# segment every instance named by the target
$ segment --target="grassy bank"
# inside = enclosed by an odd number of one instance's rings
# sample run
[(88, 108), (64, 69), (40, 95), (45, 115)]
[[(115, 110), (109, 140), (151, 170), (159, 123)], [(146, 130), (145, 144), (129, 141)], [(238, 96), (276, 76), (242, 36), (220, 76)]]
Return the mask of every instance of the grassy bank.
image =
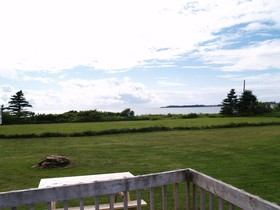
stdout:
[[(269, 200), (280, 203), (280, 179), (279, 175), (280, 169), (280, 126), (267, 126), (263, 127), (249, 127), (183, 131), (156, 132), (112, 135), (72, 138), (68, 137), (62, 138), (26, 139), (1, 139), (0, 144), (0, 191), (37, 187), (41, 178), (106, 173), (128, 171), (136, 175), (190, 167), (219, 179)], [(66, 156), (76, 162), (76, 166), (66, 169), (41, 169), (32, 167), (45, 157), (53, 154)]]

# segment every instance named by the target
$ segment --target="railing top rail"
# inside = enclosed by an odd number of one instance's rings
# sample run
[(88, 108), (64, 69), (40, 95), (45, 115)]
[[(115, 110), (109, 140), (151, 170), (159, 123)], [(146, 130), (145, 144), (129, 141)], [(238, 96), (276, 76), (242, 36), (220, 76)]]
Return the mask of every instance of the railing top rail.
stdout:
[(78, 198), (91, 197), (101, 195), (105, 195), (112, 194), (120, 192), (137, 190), (139, 189), (143, 189), (175, 183), (186, 182), (188, 172), (187, 168), (182, 170), (170, 171), (145, 175), (142, 175), (128, 178), (112, 180), (95, 182), (86, 184), (81, 184), (58, 187), (44, 188), (39, 188), (24, 190), (6, 192), (0, 193), (0, 208), (12, 207), (24, 205), (32, 205), (40, 203), (45, 203), (50, 202), (56, 200), (66, 200)]

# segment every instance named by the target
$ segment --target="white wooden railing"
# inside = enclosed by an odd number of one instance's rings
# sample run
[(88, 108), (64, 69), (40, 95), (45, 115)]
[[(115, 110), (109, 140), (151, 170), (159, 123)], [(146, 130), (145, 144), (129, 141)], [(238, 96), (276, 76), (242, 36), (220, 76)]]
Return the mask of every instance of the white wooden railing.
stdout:
[[(10, 209), (14, 210), (21, 209), (46, 209), (51, 210), (53, 201), (61, 201), (61, 205), (64, 209), (68, 209), (72, 205), (71, 200), (79, 200), (79, 204), (81, 210), (86, 209), (85, 204), (86, 199), (96, 198), (92, 205), (95, 205), (95, 209), (99, 210), (100, 197), (104, 195), (109, 196), (110, 209), (114, 209), (114, 203), (113, 196), (117, 193), (124, 192), (124, 209), (128, 209), (127, 193), (134, 191), (137, 202), (137, 209), (164, 209), (184, 209), (188, 210), (207, 209), (232, 209), (259, 210), (280, 210), (280, 206), (243, 191), (192, 169), (170, 171), (115, 180), (95, 182), (89, 184), (85, 184), (48, 188), (40, 188), (24, 190), (4, 192), (0, 193), (0, 209)], [(148, 204), (145, 208), (141, 206), (141, 199), (145, 198)]]

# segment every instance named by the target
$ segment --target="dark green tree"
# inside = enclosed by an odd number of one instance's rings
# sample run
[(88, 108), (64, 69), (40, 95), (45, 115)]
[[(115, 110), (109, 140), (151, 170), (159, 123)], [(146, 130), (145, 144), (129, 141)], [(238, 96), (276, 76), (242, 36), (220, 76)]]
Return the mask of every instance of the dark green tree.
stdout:
[(238, 99), (236, 94), (235, 89), (231, 89), (229, 93), (227, 94), (227, 98), (224, 99), (222, 103), (222, 107), (220, 113), (226, 115), (233, 115), (237, 113), (237, 109)]
[(25, 98), (23, 93), (22, 90), (21, 90), (16, 93), (16, 94), (11, 97), (9, 103), (8, 101), (9, 106), (5, 109), (8, 109), (10, 111), (11, 115), (18, 117), (16, 118), (21, 118), (29, 115), (30, 112), (26, 111), (25, 108), (29, 107), (33, 107), (29, 103)]
[(254, 95), (253, 94), (251, 90), (245, 90), (242, 94), (239, 100), (238, 105), (238, 111), (240, 114), (244, 114), (248, 115), (256, 113), (257, 109), (258, 103), (257, 97)]
[(127, 108), (123, 110), (120, 114), (120, 116), (129, 117), (134, 117), (134, 111), (129, 108)]

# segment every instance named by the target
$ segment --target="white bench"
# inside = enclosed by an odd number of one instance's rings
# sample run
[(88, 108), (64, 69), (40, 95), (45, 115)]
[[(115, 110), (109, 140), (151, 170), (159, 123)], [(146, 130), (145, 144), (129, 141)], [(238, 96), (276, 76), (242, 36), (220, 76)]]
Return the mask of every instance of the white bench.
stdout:
[[(121, 173), (99, 174), (95, 175), (77, 176), (66, 177), (41, 179), (38, 188), (58, 187), (79, 184), (86, 184), (98, 181), (104, 181), (120, 179), (134, 177), (134, 175), (129, 172), (121, 172)], [(127, 200), (128, 208), (137, 208), (137, 200), (132, 200), (131, 202), (129, 192), (127, 195)], [(122, 202), (115, 202), (114, 205), (114, 209), (123, 209), (124, 207), (124, 203)], [(99, 207), (100, 210), (108, 210), (110, 209), (110, 205), (109, 203), (107, 204), (100, 204)], [(95, 206), (84, 206), (84, 210), (95, 209)], [(72, 210), (78, 210), (81, 208), (79, 207), (70, 207), (67, 209)], [(56, 201), (52, 201), (52, 209), (56, 209)], [(141, 200), (141, 206), (144, 206), (148, 204), (143, 200)]]

